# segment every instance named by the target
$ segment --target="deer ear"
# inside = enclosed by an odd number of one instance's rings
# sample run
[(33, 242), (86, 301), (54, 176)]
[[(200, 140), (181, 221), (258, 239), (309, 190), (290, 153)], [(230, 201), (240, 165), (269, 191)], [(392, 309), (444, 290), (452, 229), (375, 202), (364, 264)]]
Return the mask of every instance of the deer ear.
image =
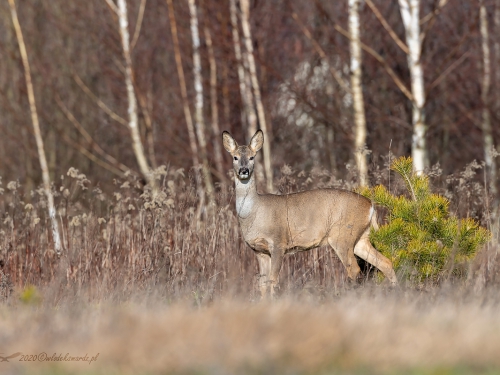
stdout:
[(258, 130), (254, 135), (251, 140), (249, 146), (254, 152), (257, 152), (262, 148), (264, 140), (263, 132), (260, 130)]
[(235, 152), (238, 147), (238, 145), (229, 132), (225, 131), (224, 130), (222, 134), (223, 144), (224, 148), (230, 153), (231, 153)]

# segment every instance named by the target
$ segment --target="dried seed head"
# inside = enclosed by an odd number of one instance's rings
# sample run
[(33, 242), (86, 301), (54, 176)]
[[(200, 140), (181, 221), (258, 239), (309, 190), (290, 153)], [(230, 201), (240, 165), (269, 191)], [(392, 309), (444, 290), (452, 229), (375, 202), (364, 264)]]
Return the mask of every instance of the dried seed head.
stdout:
[(10, 181), (7, 185), (7, 189), (11, 190), (12, 191), (16, 191), (19, 186), (20, 186), (18, 182), (16, 181)]
[(69, 224), (71, 226), (76, 227), (80, 225), (80, 217), (78, 216), (74, 216), (71, 220)]

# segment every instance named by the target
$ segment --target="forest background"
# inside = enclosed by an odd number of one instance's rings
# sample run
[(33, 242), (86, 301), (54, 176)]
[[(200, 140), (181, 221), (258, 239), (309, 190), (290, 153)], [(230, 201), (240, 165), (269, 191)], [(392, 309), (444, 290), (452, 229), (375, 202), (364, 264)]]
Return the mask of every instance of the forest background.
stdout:
[[(37, 327), (46, 319), (65, 330), (64, 315), (52, 315), (52, 307), (83, 300), (98, 304), (112, 301), (114, 305), (139, 300), (161, 312), (174, 300), (189, 304), (169, 311), (168, 319), (179, 319), (177, 336), (199, 341), (198, 332), (189, 337), (192, 307), (213, 309), (205, 315), (236, 312), (235, 324), (240, 327), (249, 306), (240, 300), (256, 300), (257, 261), (242, 239), (234, 212), (231, 160), (221, 147), (221, 131), (228, 130), (243, 145), (259, 127), (265, 132), (265, 145), (256, 170), (260, 191), (278, 194), (320, 187), (354, 188), (384, 184), (392, 194), (405, 194), (404, 183), (388, 169), (397, 156), (412, 156), (416, 173), (430, 175), (432, 191), (449, 198), (451, 215), (474, 218), (493, 232), (492, 240), (468, 266), (465, 278), (445, 274), (428, 284), (410, 285), (394, 297), (372, 295), (372, 272), (365, 272), (367, 283), (361, 291), (348, 282), (339, 260), (323, 248), (287, 257), (280, 277), (282, 304), (251, 306), (256, 322), (269, 311), (298, 320), (309, 314), (334, 314), (348, 325), (327, 353), (310, 357), (285, 336), (269, 334), (283, 351), (266, 351), (257, 361), (244, 350), (226, 358), (217, 349), (205, 360), (230, 369), (253, 362), (257, 368), (296, 351), (297, 362), (277, 364), (315, 371), (333, 364), (356, 369), (374, 359), (381, 370), (391, 365), (414, 367), (421, 363), (471, 366), (499, 363), (493, 354), (500, 342), (491, 336), (490, 352), (468, 351), (468, 341), (450, 341), (487, 300), (474, 332), (489, 333), (498, 321), (488, 307), (498, 302), (498, 190), (496, 146), (500, 138), (500, 11), (499, 0), (351, 0), (347, 1), (245, 0), (105, 0), (71, 1), (9, 0), (0, 2), (0, 298), (10, 303), (3, 337), (6, 343), (27, 345), (28, 339), (10, 327)], [(423, 343), (421, 353), (405, 346), (407, 361), (344, 345), (359, 322), (349, 318), (358, 296), (367, 303), (356, 307), (372, 316), (365, 329), (375, 329), (379, 341), (395, 319), (402, 321), (390, 337), (405, 332)], [(429, 356), (427, 338), (414, 332), (422, 307), (439, 302), (423, 328), (431, 326), (447, 338), (441, 346), (454, 353), (444, 363), (440, 352)], [(465, 307), (442, 332), (439, 319), (458, 299)], [(204, 357), (194, 364), (181, 355), (166, 361), (188, 372), (206, 364)], [(81, 333), (73, 348), (101, 348), (98, 335), (89, 340)], [(34, 324), (22, 306), (45, 306)], [(164, 368), (160, 359), (155, 362), (131, 362), (152, 372)], [(286, 296), (313, 299), (300, 310)], [(94, 312), (84, 309), (79, 318), (83, 326)], [(113, 341), (117, 330), (98, 320), (95, 327), (108, 327)], [(316, 302), (331, 308), (334, 301), (339, 310), (316, 310)], [(105, 363), (119, 363), (118, 348)], [(239, 301), (234, 305), (216, 304), (229, 297)], [(408, 310), (399, 309), (399, 300), (407, 301)], [(326, 325), (318, 324), (314, 331), (318, 336)], [(307, 333), (294, 331), (298, 342)], [(153, 329), (171, 329), (168, 322)], [(23, 318), (11, 325), (18, 312)]]

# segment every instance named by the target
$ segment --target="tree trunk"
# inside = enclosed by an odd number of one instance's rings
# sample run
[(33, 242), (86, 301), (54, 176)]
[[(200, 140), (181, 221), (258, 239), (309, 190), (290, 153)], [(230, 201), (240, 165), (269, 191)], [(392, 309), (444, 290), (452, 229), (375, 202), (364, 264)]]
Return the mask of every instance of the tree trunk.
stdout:
[(481, 0), (480, 5), (480, 14), (479, 18), (480, 24), (481, 42), (483, 59), (482, 70), (481, 93), (481, 98), (483, 107), (482, 112), (482, 128), (484, 148), (484, 155), (486, 166), (486, 171), (491, 194), (496, 197), (497, 192), (496, 185), (496, 163), (492, 152), (495, 147), (492, 132), (492, 128), (489, 107), (489, 94), (491, 83), (491, 64), (490, 59), (489, 36), (487, 13), (484, 0)]
[(428, 165), (428, 159), (425, 138), (427, 128), (425, 122), (425, 117), (424, 113), (425, 101), (424, 82), (422, 65), (420, 60), (422, 48), (420, 36), (419, 12), (420, 0), (398, 0), (405, 31), (406, 41), (409, 52), (407, 57), (411, 78), (411, 88), (413, 99), (412, 122), (413, 126), (412, 147), (412, 155), (414, 169), (417, 174), (422, 174), (424, 170)]
[(199, 50), (200, 48), (200, 43), (197, 12), (195, 0), (189, 0), (190, 22), (193, 51), (193, 64), (194, 86), (196, 94), (195, 103), (195, 127), (200, 148), (202, 164), (202, 171), (207, 195), (208, 195), (209, 202), (214, 202), (214, 189), (207, 155), (207, 151), (205, 133), (203, 92), (203, 88), (201, 76), (201, 62)]
[(273, 176), (271, 162), (272, 159), (270, 146), (271, 140), (271, 135), (266, 123), (265, 113), (261, 97), (260, 86), (257, 77), (253, 48), (249, 19), (249, 0), (241, 0), (240, 2), (242, 10), (242, 27), (246, 49), (246, 54), (253, 93), (255, 100), (260, 128), (264, 135), (265, 140), (263, 147), (264, 166), (266, 178), (266, 184), (268, 192), (272, 192), (273, 188)]
[(494, 36), (495, 34), (494, 43), (495, 65), (495, 70), (496, 100), (494, 110), (497, 116), (500, 114), (500, 0), (495, 0), (494, 25)]
[(156, 192), (156, 181), (148, 163), (141, 140), (138, 124), (137, 101), (134, 90), (132, 64), (130, 52), (130, 41), (128, 27), (128, 16), (126, 0), (118, 0), (117, 5), (117, 13), (119, 21), (119, 29), (121, 38), (123, 54), (125, 61), (125, 82), (127, 90), (128, 106), (128, 126), (131, 134), (133, 150), (141, 172), (153, 191)]
[(351, 86), (353, 99), (353, 103), (355, 130), (355, 156), (357, 168), (359, 176), (359, 182), (360, 186), (366, 186), (368, 183), (368, 172), (366, 156), (366, 124), (363, 95), (362, 86), (361, 56), (360, 35), (359, 8), (360, 0), (349, 0), (349, 17), (350, 49), (350, 56)]
[(239, 83), (240, 93), (244, 110), (244, 115), (242, 115), (242, 125), (247, 125), (247, 132), (249, 139), (251, 138), (257, 129), (256, 123), (257, 119), (253, 105), (253, 99), (251, 90), (244, 67), (244, 62), (242, 56), (239, 33), (238, 17), (237, 15), (236, 0), (230, 0), (230, 16), (232, 28), (233, 43), (235, 51), (235, 55), (237, 62), (237, 68)]
[(200, 201), (200, 202), (204, 202), (204, 192), (201, 184), (199, 168), (198, 147), (191, 113), (188, 100), (186, 83), (183, 68), (179, 42), (178, 37), (175, 15), (172, 0), (166, 0), (168, 6), (168, 10), (170, 25), (174, 47), (174, 52), (179, 80), (181, 95), (188, 134), (192, 157), (193, 166), (195, 171), (195, 177), (197, 184), (197, 189)]
[(28, 57), (26, 48), (17, 14), (15, 0), (9, 0), (11, 15), (14, 26), (23, 64), (29, 103), (31, 116), (37, 147), (43, 182), (44, 190), (47, 200), (47, 204), (52, 227), (52, 234), (54, 242), (54, 246), (56, 254), (60, 254), (62, 250), (62, 246), (59, 231), (53, 195), (51, 189), (51, 183), (44, 146), (43, 139), (41, 134), (34, 93)]
[(219, 179), (224, 181), (225, 175), (223, 167), (223, 159), (220, 139), (221, 133), (219, 125), (219, 119), (217, 99), (217, 67), (210, 30), (207, 25), (204, 28), (205, 39), (208, 51), (210, 71), (210, 90), (211, 112), (212, 129), (214, 137), (214, 142), (213, 144), (214, 148), (216, 169), (219, 174)]

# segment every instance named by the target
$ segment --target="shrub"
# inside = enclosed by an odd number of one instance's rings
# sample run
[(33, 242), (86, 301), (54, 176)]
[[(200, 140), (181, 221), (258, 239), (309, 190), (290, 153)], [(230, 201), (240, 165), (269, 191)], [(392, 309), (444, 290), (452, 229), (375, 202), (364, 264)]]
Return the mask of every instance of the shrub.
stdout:
[(383, 186), (379, 185), (372, 188), (361, 188), (360, 193), (388, 210), (387, 224), (380, 227), (378, 231), (372, 230), (370, 237), (373, 245), (393, 262), (396, 272), (413, 281), (420, 282), (427, 280), (438, 281), (440, 276), (446, 271), (461, 276), (464, 272), (464, 265), (475, 256), (478, 249), (490, 239), (491, 233), (472, 218), (459, 219), (449, 214), (449, 200), (441, 195), (431, 193), (428, 176), (414, 174), (412, 167), (412, 159), (408, 157), (402, 157), (391, 163), (391, 169), (403, 178), (408, 193), (407, 196), (395, 196)]

